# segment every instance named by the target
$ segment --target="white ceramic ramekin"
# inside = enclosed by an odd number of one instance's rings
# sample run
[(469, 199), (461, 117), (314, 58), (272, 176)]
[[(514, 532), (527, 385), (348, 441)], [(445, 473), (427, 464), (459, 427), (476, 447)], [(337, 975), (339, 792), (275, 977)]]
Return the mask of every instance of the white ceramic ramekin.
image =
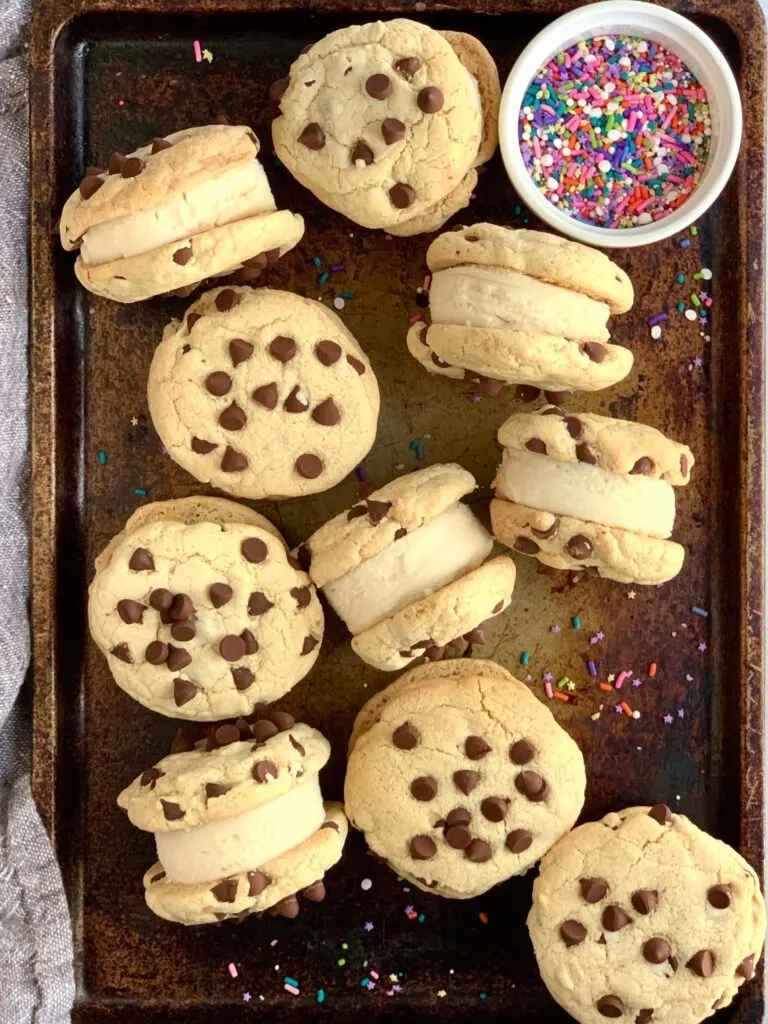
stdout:
[[(536, 216), (559, 232), (581, 242), (605, 248), (634, 247), (658, 242), (684, 229), (701, 217), (722, 192), (734, 168), (742, 136), (742, 108), (734, 76), (723, 54), (704, 32), (687, 19), (665, 8), (636, 0), (607, 0), (579, 8), (556, 20), (539, 33), (524, 50), (512, 69), (505, 85), (500, 112), (500, 146), (507, 172), (520, 198)], [(712, 140), (708, 161), (699, 186), (686, 202), (668, 216), (650, 224), (632, 228), (605, 228), (582, 223), (551, 204), (535, 184), (526, 169), (520, 149), (518, 120), (523, 97), (539, 68), (559, 53), (583, 39), (620, 33), (637, 36), (660, 43), (679, 56), (690, 68), (707, 91), (712, 121)]]

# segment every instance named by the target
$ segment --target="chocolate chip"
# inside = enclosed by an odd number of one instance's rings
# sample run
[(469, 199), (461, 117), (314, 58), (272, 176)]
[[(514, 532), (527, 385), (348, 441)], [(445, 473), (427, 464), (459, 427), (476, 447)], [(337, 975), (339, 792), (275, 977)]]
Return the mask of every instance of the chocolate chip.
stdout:
[(583, 347), (583, 350), (590, 360), (598, 364), (603, 362), (607, 354), (607, 349), (602, 345), (596, 342), (586, 342)]
[(473, 770), (460, 770), (453, 773), (453, 780), (457, 789), (465, 795), (469, 795), (477, 785), (480, 777), (479, 773)]
[(303, 544), (296, 551), (298, 567), (304, 571), (308, 571), (311, 564), (311, 553), (307, 545)]
[(393, 206), (399, 209), (406, 209), (413, 203), (415, 196), (415, 192), (413, 188), (406, 183), (398, 182), (389, 189), (389, 196)]
[(404, 78), (408, 81), (411, 81), (413, 77), (422, 65), (422, 61), (418, 57), (412, 56), (398, 59), (394, 65), (396, 71)]
[(395, 729), (392, 735), (392, 741), (395, 746), (402, 750), (410, 750), (416, 747), (419, 742), (420, 737), (418, 731), (408, 721)]
[(282, 363), (286, 363), (294, 357), (297, 350), (297, 346), (295, 340), (289, 337), (283, 336), (278, 336), (269, 344), (269, 351), (271, 355)]
[(233, 680), (235, 687), (239, 692), (247, 689), (253, 684), (255, 677), (253, 672), (246, 667), (239, 667), (231, 670)]
[(302, 744), (297, 741), (292, 734), (289, 736), (289, 740), (292, 746), (296, 749), (300, 756), (305, 756), (306, 751)]
[(637, 460), (630, 471), (629, 471), (631, 475), (650, 475), (654, 468), (654, 463), (649, 457), (644, 456)]
[(191, 448), (195, 453), (203, 455), (210, 453), (219, 446), (215, 443), (209, 442), (194, 436), (191, 440)]
[(540, 454), (547, 455), (547, 450), (546, 443), (541, 438), (533, 437), (528, 440), (525, 446), (529, 451)]
[(278, 774), (278, 768), (270, 761), (257, 761), (252, 768), (252, 777), (260, 784), (266, 783), (271, 779), (277, 778)]
[(161, 803), (165, 819), (169, 821), (174, 821), (182, 819), (185, 814), (179, 804), (171, 801), (161, 800)]
[(221, 469), (225, 472), (238, 472), (247, 468), (248, 462), (247, 457), (241, 453), (227, 446), (221, 461)]
[(124, 159), (120, 170), (121, 176), (126, 179), (138, 176), (145, 167), (145, 162), (140, 158), (135, 156)]
[(533, 837), (531, 832), (526, 829), (517, 829), (508, 834), (506, 840), (506, 845), (510, 852), (518, 854), (524, 852), (531, 846)]
[(600, 998), (597, 1003), (597, 1010), (603, 1016), (609, 1018), (618, 1018), (624, 1015), (624, 1005), (621, 999), (617, 995), (610, 994)]
[(652, 913), (655, 909), (658, 903), (658, 892), (650, 890), (638, 890), (632, 894), (631, 899), (633, 907), (639, 914), (644, 915)]
[(437, 849), (435, 842), (427, 835), (417, 835), (410, 840), (409, 847), (410, 856), (415, 860), (428, 860), (435, 856)]
[(273, 721), (266, 719), (259, 719), (252, 725), (252, 734), (260, 745), (273, 736), (278, 734), (279, 730), (278, 726)]
[(168, 656), (166, 660), (166, 666), (169, 671), (177, 672), (182, 670), (188, 666), (192, 661), (192, 657), (189, 652), (181, 648), (176, 647), (173, 645), (168, 645)]
[(432, 86), (427, 86), (420, 90), (417, 97), (417, 103), (422, 112), (429, 114), (435, 113), (442, 109), (444, 102), (444, 97), (442, 91), (436, 87)]
[(392, 93), (392, 83), (390, 77), (382, 73), (378, 73), (368, 77), (365, 84), (365, 88), (368, 95), (377, 100), (383, 100)]
[(249, 886), (248, 897), (255, 897), (259, 895), (271, 884), (271, 880), (267, 875), (260, 871), (248, 871), (247, 876)]
[(515, 779), (515, 785), (519, 792), (533, 802), (540, 802), (544, 800), (548, 793), (548, 785), (545, 779), (537, 773), (530, 770), (526, 770), (518, 774)]
[(225, 903), (232, 903), (236, 900), (238, 884), (237, 879), (228, 879), (219, 883), (210, 890), (211, 894), (220, 902)]
[(405, 537), (408, 532), (406, 528), (401, 527), (396, 530), (393, 539), (396, 541)]
[(174, 263), (181, 266), (185, 266), (191, 259), (193, 255), (193, 251), (192, 246), (187, 246), (174, 251), (172, 258)]
[(714, 972), (715, 966), (715, 956), (710, 950), (700, 950), (687, 962), (686, 966), (695, 974), (700, 977), (705, 978), (711, 977)]
[(581, 895), (587, 903), (593, 904), (599, 902), (605, 897), (608, 891), (608, 885), (606, 881), (600, 878), (595, 878), (592, 877), (580, 879), (580, 885)]
[(80, 195), (85, 199), (89, 199), (96, 193), (103, 183), (103, 178), (96, 177), (96, 174), (92, 174), (80, 181)]
[(300, 587), (291, 588), (290, 594), (296, 601), (299, 608), (306, 608), (310, 603), (312, 597), (310, 587), (304, 586)]
[(209, 597), (214, 608), (220, 608), (229, 602), (233, 595), (233, 591), (231, 587), (224, 583), (213, 583), (209, 589)]
[(295, 726), (296, 722), (295, 717), (289, 713), (281, 710), (271, 710), (266, 713), (266, 717), (276, 726), (279, 732), (287, 732)]
[(557, 535), (559, 528), (559, 520), (555, 519), (551, 526), (545, 530), (542, 530), (531, 527), (531, 532), (540, 539), (545, 540), (551, 540)]
[(657, 821), (661, 825), (668, 825), (672, 823), (672, 813), (670, 808), (664, 804), (658, 804), (653, 806), (648, 813), (650, 817)]
[(298, 142), (307, 148), (316, 151), (322, 149), (325, 144), (325, 135), (323, 130), (319, 124), (315, 122), (310, 122), (304, 128), (298, 138)]
[(106, 169), (93, 165), (86, 166), (85, 177), (98, 176), (106, 173)]
[(489, 843), (477, 838), (473, 838), (465, 850), (465, 858), (475, 863), (483, 863), (488, 861), (493, 857), (493, 852)]
[(123, 642), (116, 645), (111, 649), (110, 653), (115, 657), (128, 664), (132, 664), (133, 661), (128, 644)]
[(437, 367), (442, 368), (450, 368), (451, 364), (443, 360), (433, 351), (430, 356), (431, 360)]
[(143, 624), (143, 613), (146, 609), (145, 605), (131, 599), (123, 599), (117, 602), (117, 611), (122, 621), (127, 624)]
[(268, 910), (270, 914), (283, 917), (287, 919), (294, 919), (300, 914), (300, 908), (298, 900), (295, 895), (290, 895), (281, 900)]
[(268, 95), (271, 102), (278, 102), (288, 89), (290, 82), (289, 77), (281, 77), (270, 84), (268, 91)]
[(312, 652), (319, 644), (319, 640), (312, 635), (308, 635), (303, 642), (301, 651), (301, 655), (306, 655)]
[(240, 303), (240, 295), (232, 289), (228, 288), (223, 288), (216, 296), (214, 302), (218, 311), (223, 312), (227, 312)]
[(268, 550), (267, 544), (259, 538), (252, 537), (245, 540), (241, 543), (241, 552), (244, 558), (250, 563), (257, 564), (261, 563), (267, 558)]
[(237, 635), (230, 634), (224, 637), (219, 644), (219, 652), (224, 659), (231, 662), (237, 661), (245, 656), (245, 644), (241, 637)]
[(179, 622), (174, 622), (171, 627), (171, 634), (174, 639), (180, 642), (187, 642), (193, 639), (196, 635), (196, 628), (194, 624), (191, 620), (187, 620)]
[(571, 438), (576, 439), (580, 438), (582, 436), (584, 426), (582, 421), (577, 416), (567, 416), (564, 421), (567, 430)]
[(190, 332), (195, 324), (202, 318), (202, 314), (196, 313), (189, 313), (186, 319), (186, 323), (187, 331)]
[(342, 349), (336, 342), (329, 340), (321, 340), (315, 347), (315, 354), (317, 359), (325, 366), (330, 366), (336, 363), (342, 355)]
[(216, 397), (220, 397), (228, 393), (232, 385), (232, 381), (229, 375), (222, 371), (214, 371), (206, 377), (205, 384), (207, 391)]
[[(569, 396), (569, 392), (565, 391), (545, 391), (544, 394), (547, 401), (553, 405), (558, 406), (564, 404), (567, 400)], [(541, 414), (546, 415), (562, 415), (559, 410), (546, 410)]]
[(308, 401), (304, 393), (299, 385), (295, 385), (290, 392), (283, 404), (284, 410), (293, 414), (306, 412), (308, 406)]
[(578, 461), (584, 463), (592, 465), (596, 465), (596, 457), (586, 443), (581, 443), (577, 445), (575, 450)]
[(334, 402), (331, 398), (327, 398), (313, 409), (311, 416), (314, 421), (324, 426), (332, 426), (338, 424), (340, 419), (340, 411)]
[(684, 453), (680, 458), (680, 471), (683, 478), (687, 477), (689, 467), (687, 457)]
[(205, 785), (205, 794), (207, 800), (217, 798), (224, 795), (231, 790), (231, 786), (229, 785), (218, 783), (210, 782)]
[(486, 756), (492, 749), (490, 746), (482, 737), (471, 735), (466, 738), (464, 748), (466, 756), (472, 760), (478, 760)]
[(471, 630), (463, 635), (463, 639), (467, 641), (468, 643), (476, 645), (484, 645), (486, 641), (484, 630), (480, 627), (476, 627), (475, 629)]
[(410, 786), (410, 791), (412, 795), (416, 800), (425, 802), (431, 800), (437, 795), (438, 785), (434, 778), (429, 776), (423, 776), (413, 780)]
[(496, 397), (506, 386), (504, 381), (482, 376), (478, 376), (478, 383), (477, 392), (486, 397)]
[[(653, 937), (645, 942), (643, 946), (643, 955), (646, 961), (653, 964), (660, 964), (665, 962), (671, 954), (671, 946), (665, 939), (658, 937)], [(608, 912), (607, 909), (603, 916)], [(608, 929), (616, 931), (616, 929)]]
[(530, 538), (520, 535), (515, 539), (514, 550), (530, 556), (536, 555), (540, 550), (540, 546)]
[(635, 1019), (635, 1024), (648, 1024), (652, 1019), (654, 1014), (654, 1010), (649, 1008), (641, 1009)]
[(214, 729), (214, 736), (218, 746), (225, 746), (235, 742), (239, 742), (241, 738), (240, 731), (235, 724), (226, 723)]
[[(263, 252), (242, 261), (243, 267), (246, 268), (262, 270), (267, 266), (269, 261), (267, 252)], [(279, 250), (272, 250), (272, 252), (279, 252)]]
[(275, 605), (266, 596), (263, 592), (256, 591), (250, 594), (248, 605), (248, 611), (249, 615), (259, 616), (264, 614), (271, 609)]
[(498, 614), (503, 609), (504, 603), (503, 599), (494, 606), (492, 610), (492, 614)]
[(528, 385), (518, 385), (515, 393), (518, 400), (527, 404), (536, 400), (539, 396), (541, 392), (539, 388)]
[(592, 544), (588, 538), (582, 535), (575, 535), (567, 542), (566, 547), (567, 552), (575, 559), (580, 560), (586, 559), (592, 554), (593, 548)]
[(169, 609), (169, 615), (172, 620), (177, 621), (183, 621), (191, 619), (195, 614), (195, 607), (189, 596), (183, 593), (175, 594)]
[(154, 570), (155, 567), (152, 555), (146, 548), (138, 548), (134, 550), (129, 562), (129, 568), (134, 571), (143, 571)]
[(172, 143), (161, 137), (155, 137), (152, 141), (151, 150), (151, 154), (154, 155), (161, 151), (172, 147)]
[(252, 393), (253, 400), (264, 407), (270, 410), (275, 408), (278, 401), (278, 388), (275, 382), (270, 383), (256, 388)]
[(150, 606), (154, 609), (161, 612), (167, 612), (173, 603), (173, 596), (171, 592), (164, 588), (159, 588), (154, 590), (150, 593), (149, 600)]
[(392, 503), (388, 501), (384, 501), (367, 499), (365, 503), (365, 510), (367, 513), (372, 526), (376, 526), (380, 524), (386, 516), (392, 507)]
[(401, 121), (395, 118), (387, 118), (382, 121), (381, 128), (381, 134), (386, 144), (390, 145), (400, 140), (405, 136), (406, 128), (405, 124)]
[(298, 474), (305, 479), (315, 479), (323, 472), (323, 464), (321, 459), (316, 455), (309, 453), (304, 453), (297, 458), (295, 462), (295, 467)]
[(319, 880), (303, 890), (304, 897), (311, 902), (320, 903), (326, 898), (326, 888), (322, 880)]
[(747, 982), (751, 981), (754, 976), (755, 955), (753, 954), (746, 957), (739, 965), (736, 970), (736, 975), (744, 978)]
[(113, 152), (109, 159), (108, 167), (110, 175), (120, 173), (122, 167), (125, 161), (125, 156), (117, 152)]
[(140, 787), (150, 786), (153, 790), (157, 781), (166, 774), (157, 767), (152, 767), (152, 768), (145, 770), (140, 777)]
[(560, 926), (560, 936), (567, 947), (571, 947), (579, 944), (586, 938), (587, 932), (586, 928), (581, 924), (574, 920), (567, 920)]
[[(194, 745), (199, 736), (197, 727), (189, 726), (177, 728), (170, 745), (170, 753), (188, 752), (194, 749)], [(192, 728), (196, 729), (194, 735), (189, 732)]]
[(365, 364), (362, 361), (351, 355), (347, 355), (346, 359), (350, 366), (356, 371), (358, 375), (363, 375), (366, 370)]
[(229, 353), (234, 367), (250, 358), (254, 350), (253, 345), (242, 339), (232, 339), (229, 344)]
[(508, 803), (503, 797), (486, 797), (481, 803), (481, 811), (485, 818), (493, 822), (500, 822), (505, 818), (508, 811)]
[(351, 152), (351, 160), (352, 164), (356, 164), (361, 161), (366, 167), (373, 163), (374, 159), (374, 153), (370, 146), (362, 140), (358, 140)]
[(615, 932), (632, 923), (632, 919), (626, 914), (622, 908), (616, 905), (610, 905), (604, 909), (602, 916), (602, 924), (605, 930), (609, 932)]
[(717, 909), (726, 909), (731, 905), (732, 899), (730, 886), (725, 884), (720, 884), (712, 886), (708, 891), (707, 897), (710, 904)]

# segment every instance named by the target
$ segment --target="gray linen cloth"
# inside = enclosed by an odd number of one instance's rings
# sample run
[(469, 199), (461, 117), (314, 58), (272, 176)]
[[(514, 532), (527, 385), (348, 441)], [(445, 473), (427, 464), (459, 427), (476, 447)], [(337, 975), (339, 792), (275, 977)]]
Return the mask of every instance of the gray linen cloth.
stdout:
[(32, 799), (29, 783), (30, 731), (28, 707), (19, 693), (29, 665), (28, 580), (28, 548), (27, 309), (27, 76), (23, 32), (29, 10), (29, 0), (0, 0), (0, 229), (0, 734), (0, 967), (2, 986), (0, 1018), (4, 1024), (62, 1024), (69, 1020), (74, 996), (71, 927), (58, 865)]

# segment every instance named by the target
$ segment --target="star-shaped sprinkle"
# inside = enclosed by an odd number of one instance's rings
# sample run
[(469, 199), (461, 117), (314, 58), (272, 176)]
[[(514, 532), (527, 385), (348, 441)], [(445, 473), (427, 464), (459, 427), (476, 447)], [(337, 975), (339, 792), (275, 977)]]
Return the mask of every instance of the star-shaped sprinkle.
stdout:
[(136, 427), (139, 423), (139, 419), (135, 415), (131, 418), (130, 422), (132, 427)]
[(213, 55), (211, 51), (207, 49), (203, 49), (201, 54), (202, 58), (210, 64), (213, 59)]
[(543, 678), (545, 682), (551, 682), (553, 679), (553, 675), (552, 673), (548, 671), (543, 674)]
[(703, 652), (707, 651), (708, 647), (707, 643), (703, 641), (698, 644), (698, 648), (699, 652)]
[(370, 921), (366, 921), (363, 927), (365, 932), (369, 932), (373, 930), (374, 926), (373, 922)]
[(633, 678), (632, 683), (633, 687), (639, 687), (642, 685), (642, 681), (638, 678)]
[(389, 976), (389, 980), (395, 984), (398, 980), (398, 975), (392, 972)]
[(404, 913), (407, 915), (414, 913), (414, 908), (411, 904), (405, 907)]
[(607, 675), (607, 682), (612, 683), (614, 682), (616, 678), (615, 674), (612, 673)]
[(571, 693), (575, 691), (576, 687), (574, 682), (569, 680), (565, 685), (565, 688)]
[(673, 716), (670, 714), (666, 714), (662, 717), (666, 725), (671, 725), (673, 720)]
[(250, 1001), (252, 997), (250, 992), (248, 991), (247, 991), (243, 993), (243, 1000), (246, 1002), (250, 1002)]
[(555, 634), (559, 633), (561, 630), (561, 628), (559, 624), (553, 624), (551, 628), (551, 632)]
[(685, 717), (685, 713), (684, 708), (679, 708), (677, 712), (679, 718), (682, 719)]
[(439, 991), (438, 989), (437, 996), (440, 998), (444, 998), (447, 994), (445, 990), (444, 989), (440, 989)]
[(620, 705), (616, 705), (615, 708), (615, 712), (619, 714), (624, 714), (623, 709)]
[(636, 593), (634, 590), (630, 590), (627, 594), (627, 598), (633, 601), (636, 597)]
[[(700, 357), (695, 357), (693, 361), (694, 366), (698, 368), (702, 367), (703, 365), (703, 359)], [(706, 323), (705, 319), (702, 323)]]

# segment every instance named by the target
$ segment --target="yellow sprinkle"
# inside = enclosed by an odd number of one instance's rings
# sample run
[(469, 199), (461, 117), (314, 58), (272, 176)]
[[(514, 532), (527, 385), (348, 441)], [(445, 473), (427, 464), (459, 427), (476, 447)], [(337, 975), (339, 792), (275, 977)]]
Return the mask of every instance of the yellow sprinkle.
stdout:
[(440, 998), (444, 998), (447, 994), (445, 990), (441, 989), (442, 990), (438, 990), (437, 995)]
[(617, 675), (613, 674), (609, 674), (607, 677), (607, 681), (611, 683), (615, 681)]
[(389, 980), (394, 983), (397, 983), (399, 979), (398, 980), (398, 975), (392, 972), (389, 976)]
[(203, 49), (201, 54), (203, 59), (207, 61), (210, 65), (213, 59), (213, 55), (211, 51), (207, 49)]

